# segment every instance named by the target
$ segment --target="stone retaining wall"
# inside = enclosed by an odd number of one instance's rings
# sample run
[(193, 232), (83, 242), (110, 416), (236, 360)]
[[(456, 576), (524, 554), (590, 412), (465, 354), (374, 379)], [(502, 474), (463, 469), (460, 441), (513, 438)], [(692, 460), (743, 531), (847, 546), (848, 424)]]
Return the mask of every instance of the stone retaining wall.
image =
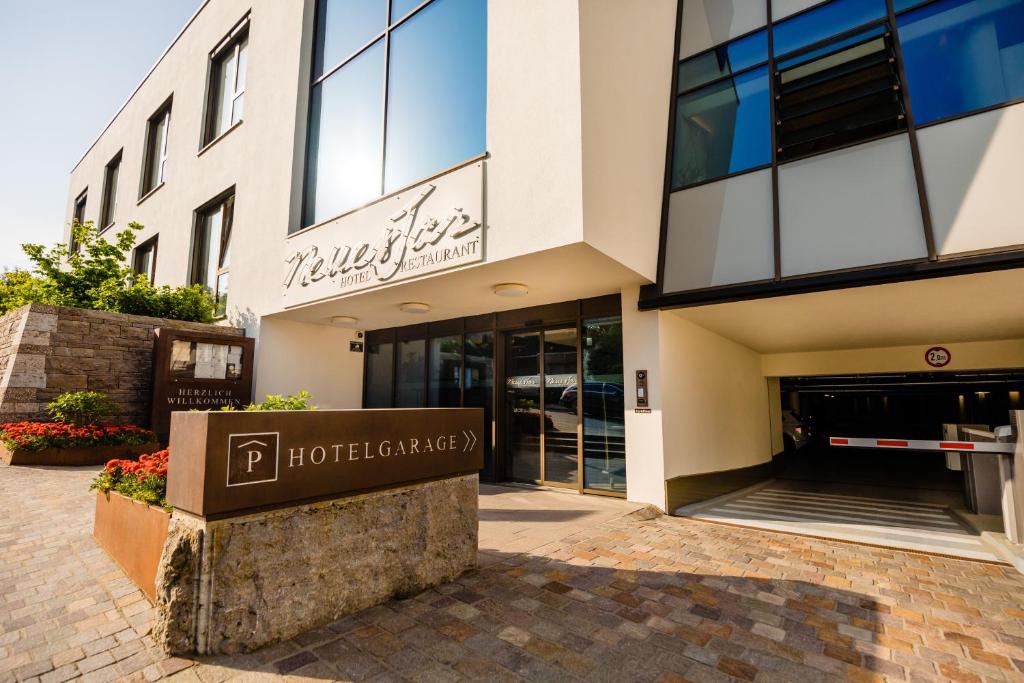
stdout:
[(148, 425), (152, 392), (153, 331), (156, 327), (207, 333), (244, 335), (244, 330), (221, 326), (74, 308), (29, 304), (0, 317), (0, 422), (46, 418), (46, 403), (65, 391), (84, 390), (104, 391), (122, 407), (117, 421)]

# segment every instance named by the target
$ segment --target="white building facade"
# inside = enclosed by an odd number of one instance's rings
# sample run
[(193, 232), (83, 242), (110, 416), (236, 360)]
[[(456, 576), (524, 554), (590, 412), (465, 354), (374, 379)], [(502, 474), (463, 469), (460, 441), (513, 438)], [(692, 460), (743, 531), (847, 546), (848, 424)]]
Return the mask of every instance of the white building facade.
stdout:
[[(785, 377), (921, 370), (920, 350), (942, 342), (953, 354), (949, 370), (1023, 368), (1024, 162), (1024, 0), (829, 0), (651, 0), (643, 1), (381, 0), (357, 4), (330, 0), (207, 0), (71, 173), (67, 214), (114, 234), (131, 220), (144, 224), (133, 264), (158, 284), (201, 283), (215, 295), (223, 323), (243, 327), (258, 340), (254, 368), (257, 395), (308, 390), (322, 408), (480, 406), (488, 421), (487, 480), (539, 483), (645, 502), (667, 509), (761, 476), (784, 447), (780, 383)], [(938, 63), (946, 79), (928, 78)]]

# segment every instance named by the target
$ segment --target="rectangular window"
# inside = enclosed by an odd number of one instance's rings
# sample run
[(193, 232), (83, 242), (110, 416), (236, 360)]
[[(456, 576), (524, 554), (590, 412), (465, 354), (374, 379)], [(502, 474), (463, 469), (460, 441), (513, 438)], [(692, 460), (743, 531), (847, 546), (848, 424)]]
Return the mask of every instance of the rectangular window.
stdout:
[(151, 284), (155, 282), (155, 275), (158, 239), (155, 235), (154, 237), (141, 244), (135, 248), (133, 256), (133, 271), (137, 274), (144, 275)]
[(120, 150), (115, 157), (106, 165), (104, 172), (104, 181), (100, 217), (100, 229), (105, 229), (114, 223), (116, 205), (117, 187), (119, 171), (122, 155)]
[(208, 144), (242, 120), (244, 104), (247, 60), (248, 32), (247, 20), (229, 36), (222, 45), (215, 50), (211, 57), (210, 79), (208, 89), (207, 117), (203, 145)]
[(923, 124), (989, 107), (1024, 97), (1024, 0), (940, 0), (899, 16), (897, 21), (912, 112), (916, 123)]
[(191, 282), (205, 287), (215, 299), (215, 317), (224, 317), (226, 313), (229, 280), (230, 248), (235, 197), (232, 193), (197, 212), (196, 224), (193, 247)]
[(457, 335), (430, 339), (430, 348), (428, 398), (428, 407), (459, 407), (461, 403), (461, 390), (460, 377), (462, 361), (462, 337)]
[(149, 119), (147, 126), (146, 143), (140, 197), (144, 196), (161, 185), (166, 180), (166, 166), (171, 105), (170, 100)]
[(413, 339), (415, 340), (399, 341), (398, 346), (398, 362), (396, 407), (421, 407), (425, 405), (425, 365), (426, 343), (425, 339)]
[(677, 102), (672, 171), (672, 185), (673, 189), (767, 165), (772, 161), (769, 83), (767, 67), (759, 67), (736, 76), (729, 77), (680, 96)]
[(485, 152), (486, 58), (486, 2), (470, 0), (393, 1), (389, 12), (387, 0), (319, 0), (308, 128), (303, 226), (319, 223)]
[(84, 224), (85, 220), (85, 212), (87, 201), (87, 189), (81, 192), (79, 196), (75, 199), (73, 210), (72, 223), (72, 227), (69, 244), (69, 248), (71, 252), (77, 252), (80, 246), (75, 237), (74, 232), (74, 226)]
[(373, 341), (368, 338), (365, 348), (365, 397), (364, 408), (392, 408), (394, 371), (394, 341)]

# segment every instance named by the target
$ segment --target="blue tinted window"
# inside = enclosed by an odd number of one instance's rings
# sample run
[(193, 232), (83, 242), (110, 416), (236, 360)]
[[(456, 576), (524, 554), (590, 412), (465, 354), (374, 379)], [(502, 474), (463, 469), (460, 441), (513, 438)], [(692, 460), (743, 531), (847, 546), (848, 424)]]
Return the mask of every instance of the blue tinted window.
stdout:
[(776, 62), (776, 67), (780, 72), (840, 51), (846, 48), (855, 46), (865, 43), (886, 33), (887, 29), (884, 25), (879, 25), (839, 41), (832, 42), (819, 48), (802, 53), (792, 58)]
[(775, 24), (773, 31), (773, 48), (775, 56), (780, 56), (880, 18), (887, 14), (885, 0), (834, 0), (827, 4)]
[(1024, 0), (943, 0), (900, 16), (897, 23), (904, 59), (912, 112), (917, 123), (922, 124), (1024, 96)]
[(769, 164), (771, 160), (771, 117), (767, 68), (759, 68), (680, 97), (677, 106), (672, 171), (672, 186), (678, 187), (695, 183)]
[(390, 192), (485, 151), (486, 59), (486, 3), (479, 0), (436, 0), (391, 33), (385, 185), (385, 192)]
[(317, 47), (315, 59), (314, 77), (318, 77), (338, 64), (368, 42), (385, 30), (387, 23), (387, 0), (321, 0), (318, 5), (317, 28)]
[(679, 68), (679, 93), (688, 90), (721, 77), (735, 73), (767, 61), (768, 54), (766, 30), (759, 32), (681, 62)]
[(311, 225), (356, 207), (380, 195), (383, 134), (384, 41), (381, 40), (319, 84), (312, 91), (307, 160), (305, 224)]
[(423, 0), (391, 0), (391, 21), (395, 22), (399, 20), (421, 4), (422, 4)]

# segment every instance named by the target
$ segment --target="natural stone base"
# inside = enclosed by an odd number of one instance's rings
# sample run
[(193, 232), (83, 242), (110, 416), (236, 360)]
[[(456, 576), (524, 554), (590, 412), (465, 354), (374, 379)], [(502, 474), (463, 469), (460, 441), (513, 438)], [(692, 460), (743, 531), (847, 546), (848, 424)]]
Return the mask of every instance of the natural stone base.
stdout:
[(157, 578), (157, 616), (153, 635), (162, 648), (174, 654), (244, 652), (291, 637), (395, 597), (411, 595), (455, 578), (476, 566), (478, 534), (478, 475), (470, 475), (219, 521), (205, 521), (175, 511)]

